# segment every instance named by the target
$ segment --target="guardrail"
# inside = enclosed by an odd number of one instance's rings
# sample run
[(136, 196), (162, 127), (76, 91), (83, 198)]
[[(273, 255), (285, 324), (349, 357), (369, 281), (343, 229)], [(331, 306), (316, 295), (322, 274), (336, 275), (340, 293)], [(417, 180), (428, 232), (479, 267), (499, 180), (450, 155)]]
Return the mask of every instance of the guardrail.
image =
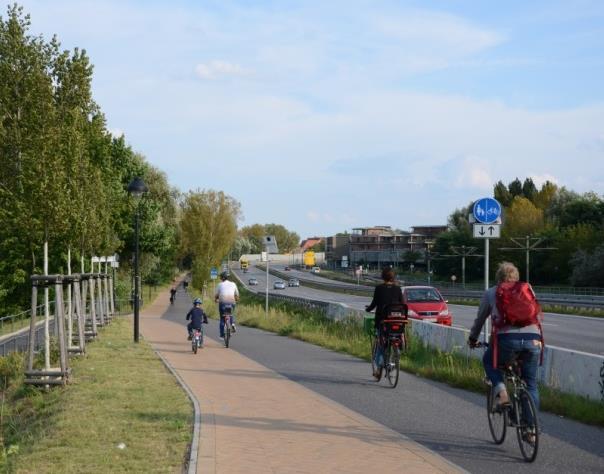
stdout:
[[(540, 287), (535, 287), (535, 291), (540, 302), (546, 304), (586, 309), (604, 309), (604, 296), (591, 295), (563, 294), (553, 294), (541, 293), (536, 290)], [(373, 286), (362, 285), (354, 286), (346, 283), (334, 281), (325, 282), (297, 277), (299, 281), (310, 288), (325, 289), (332, 291), (371, 297), (374, 290)], [(444, 297), (478, 300), (482, 297), (484, 290), (480, 289), (473, 290), (442, 286), (436, 283), (433, 286), (437, 287)], [(269, 268), (269, 272), (273, 275), (283, 279), (288, 279), (289, 275)]]

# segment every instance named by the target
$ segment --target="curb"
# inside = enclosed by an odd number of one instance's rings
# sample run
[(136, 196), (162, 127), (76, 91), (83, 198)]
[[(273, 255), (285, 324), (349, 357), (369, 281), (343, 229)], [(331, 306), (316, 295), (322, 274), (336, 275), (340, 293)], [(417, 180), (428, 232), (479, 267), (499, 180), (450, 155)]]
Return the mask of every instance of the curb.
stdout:
[(193, 438), (191, 444), (190, 454), (188, 464), (187, 474), (196, 474), (197, 468), (199, 449), (201, 426), (201, 412), (198, 400), (197, 399), (181, 377), (159, 351), (154, 351), (156, 355), (160, 358), (166, 367), (173, 375), (184, 390), (194, 406), (194, 417)]

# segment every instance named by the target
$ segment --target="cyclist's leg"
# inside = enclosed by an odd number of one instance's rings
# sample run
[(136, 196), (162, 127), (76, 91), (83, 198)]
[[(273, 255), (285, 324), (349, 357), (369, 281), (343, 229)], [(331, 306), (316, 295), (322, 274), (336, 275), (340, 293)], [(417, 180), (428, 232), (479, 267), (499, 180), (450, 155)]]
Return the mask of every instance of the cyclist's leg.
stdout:
[[(491, 383), (494, 396), (497, 396), (501, 391), (505, 389), (505, 386), (502, 372), (496, 367), (493, 367), (493, 343), (491, 343), (485, 352), (483, 356), (483, 364), (485, 372)], [(498, 346), (498, 359), (502, 361), (501, 354), (501, 343)]]
[(219, 303), (218, 308), (219, 306), (219, 334), (221, 338), (224, 338), (224, 305), (223, 303)]
[(539, 363), (541, 350), (541, 341), (537, 340), (523, 340), (523, 347), (524, 349), (520, 357), (522, 361), (522, 379), (526, 382), (528, 390), (532, 397), (537, 409), (539, 409), (539, 398), (537, 380), (537, 371)]
[(383, 332), (378, 326), (377, 331), (377, 346), (375, 363), (378, 370), (383, 367), (384, 363), (384, 355)]
[[(520, 354), (520, 358), (522, 361), (522, 377), (533, 400), (536, 409), (539, 410), (540, 404), (537, 381), (537, 371), (540, 358), (541, 342), (537, 340), (522, 340), (524, 349)], [(529, 407), (523, 407), (523, 413), (530, 414)], [(531, 424), (533, 420), (524, 420)]]
[(235, 325), (235, 310), (236, 304), (234, 303), (230, 306), (232, 306), (231, 315), (231, 324), (234, 325)]

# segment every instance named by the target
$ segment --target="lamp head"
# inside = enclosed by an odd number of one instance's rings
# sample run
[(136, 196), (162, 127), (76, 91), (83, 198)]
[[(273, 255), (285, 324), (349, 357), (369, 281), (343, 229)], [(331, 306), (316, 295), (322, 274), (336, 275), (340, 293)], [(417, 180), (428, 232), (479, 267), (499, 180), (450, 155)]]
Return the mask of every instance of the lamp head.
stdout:
[(129, 184), (127, 189), (129, 194), (136, 198), (140, 198), (142, 195), (148, 191), (148, 189), (143, 180), (139, 177), (135, 177)]

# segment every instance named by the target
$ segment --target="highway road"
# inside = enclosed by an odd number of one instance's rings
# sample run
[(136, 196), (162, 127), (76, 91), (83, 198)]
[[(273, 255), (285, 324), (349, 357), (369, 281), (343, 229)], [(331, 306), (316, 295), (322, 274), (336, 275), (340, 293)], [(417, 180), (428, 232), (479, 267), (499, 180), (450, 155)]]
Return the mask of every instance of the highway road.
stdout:
[[(588, 426), (545, 413), (541, 414), (543, 433), (539, 457), (535, 463), (527, 464), (522, 460), (514, 432), (509, 432), (506, 440), (500, 447), (492, 443), (488, 429), (483, 396), (403, 373), (397, 389), (389, 389), (384, 382), (375, 384), (370, 376), (371, 369), (368, 362), (306, 343), (259, 330), (240, 326), (229, 350), (235, 350), (292, 380), (388, 427), (435, 451), (449, 460), (473, 473), (604, 473), (604, 430)], [(211, 338), (217, 339), (217, 323), (212, 321), (206, 333)], [(244, 276), (261, 278), (260, 272), (251, 272)], [(380, 469), (380, 460), (375, 458), (376, 471)], [(401, 472), (405, 472), (405, 466), (401, 466)]]
[[(582, 352), (604, 355), (604, 318), (595, 318), (576, 315), (569, 315), (554, 313), (545, 313), (543, 327), (546, 344)], [(295, 287), (282, 290), (273, 290), (272, 283), (279, 278), (269, 275), (271, 291), (282, 292), (288, 295), (305, 297), (323, 301), (343, 303), (355, 309), (363, 309), (369, 301), (369, 297), (352, 295), (305, 287)], [(454, 326), (470, 329), (476, 315), (477, 307), (460, 305), (450, 305), (454, 320)], [(344, 287), (356, 288), (356, 285), (342, 282), (335, 282), (309, 272), (303, 272), (296, 270), (285, 272), (284, 265), (272, 265), (271, 267), (278, 271), (289, 274), (293, 277), (313, 280), (319, 283), (335, 283)], [(258, 291), (264, 291), (265, 278), (265, 272), (252, 266), (247, 273), (243, 274), (240, 270), (235, 269), (236, 272), (245, 283), (252, 277), (257, 278), (259, 282)]]

